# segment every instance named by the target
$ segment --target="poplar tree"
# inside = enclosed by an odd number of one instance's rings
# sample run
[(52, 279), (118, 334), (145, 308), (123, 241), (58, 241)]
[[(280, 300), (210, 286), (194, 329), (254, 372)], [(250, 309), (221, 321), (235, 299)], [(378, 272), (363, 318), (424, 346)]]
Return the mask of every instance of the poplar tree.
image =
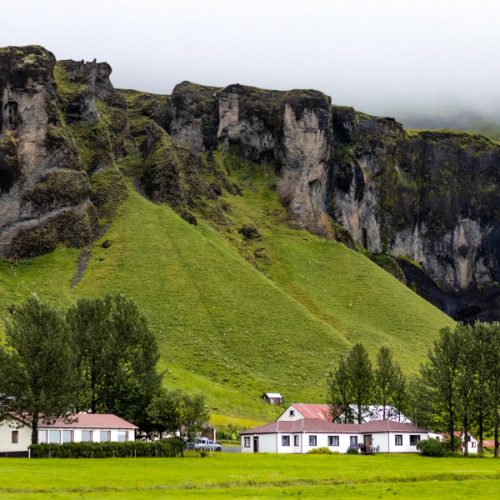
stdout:
[(0, 345), (0, 394), (4, 394), (2, 403), (5, 411), (16, 413), (28, 418), (32, 431), (32, 444), (38, 443), (38, 428), (40, 420), (52, 421), (58, 418), (65, 418), (74, 412), (80, 386), (76, 360), (76, 347), (62, 313), (41, 301), (35, 295), (21, 305), (13, 308), (6, 322), (6, 334), (5, 343)]
[(353, 401), (357, 408), (357, 420), (360, 425), (362, 422), (362, 413), (363, 407), (369, 404), (372, 393), (374, 378), (371, 363), (366, 350), (362, 343), (356, 343), (347, 356), (346, 363), (347, 374), (349, 379), (352, 393)]
[(349, 376), (347, 371), (346, 360), (346, 356), (341, 356), (336, 367), (331, 370), (328, 380), (328, 402), (330, 406), (330, 410), (331, 420), (333, 421), (340, 415), (344, 415), (345, 422), (350, 423), (352, 422), (353, 418), (350, 405), (352, 401), (352, 389)]
[[(402, 397), (404, 393), (404, 377), (398, 363), (394, 362), (391, 351), (388, 346), (382, 346), (377, 353), (377, 362), (374, 373), (374, 378), (375, 392), (378, 402), (383, 406), (383, 419), (385, 420), (387, 416), (387, 408), (389, 405), (400, 406), (403, 404)], [(395, 403), (397, 399), (398, 404)]]
[(427, 364), (421, 368), (422, 381), (427, 387), (429, 396), (431, 399), (432, 409), (435, 416), (435, 424), (439, 427), (441, 418), (445, 419), (445, 427), (450, 437), (451, 452), (455, 451), (454, 432), (455, 432), (457, 416), (457, 399), (459, 352), (460, 345), (457, 339), (457, 335), (448, 327), (441, 329), (439, 338), (436, 340), (432, 349), (429, 353)]
[(158, 346), (154, 335), (149, 328), (146, 320), (134, 302), (120, 294), (94, 299), (80, 299), (67, 313), (68, 322), (78, 345), (80, 371), (84, 380), (85, 390), (85, 397), (81, 404), (93, 412), (114, 413), (133, 422), (140, 427), (147, 425), (148, 418), (146, 408), (160, 388), (162, 376), (157, 371), (156, 367), (159, 357)]

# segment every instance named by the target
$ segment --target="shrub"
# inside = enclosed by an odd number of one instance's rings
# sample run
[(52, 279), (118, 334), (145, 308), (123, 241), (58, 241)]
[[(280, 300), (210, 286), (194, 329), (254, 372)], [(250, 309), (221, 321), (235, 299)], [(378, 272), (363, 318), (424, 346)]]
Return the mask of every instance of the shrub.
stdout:
[(332, 452), (326, 447), (318, 447), (320, 448), (315, 448), (308, 451), (307, 454), (331, 454)]
[(359, 449), (356, 447), (351, 447), (347, 450), (347, 454), (356, 455), (360, 454), (359, 453)]
[(184, 447), (183, 441), (177, 438), (150, 442), (140, 441), (118, 442), (108, 442), (96, 443), (92, 442), (76, 443), (54, 444), (39, 444), (30, 446), (31, 454), (32, 458), (102, 458), (125, 457), (172, 457), (176, 456), (182, 452)]
[(417, 449), (420, 451), (422, 455), (427, 456), (436, 457), (440, 457), (444, 456), (444, 452), (445, 452), (443, 444), (437, 439), (430, 438), (425, 440), (420, 441), (417, 445)]

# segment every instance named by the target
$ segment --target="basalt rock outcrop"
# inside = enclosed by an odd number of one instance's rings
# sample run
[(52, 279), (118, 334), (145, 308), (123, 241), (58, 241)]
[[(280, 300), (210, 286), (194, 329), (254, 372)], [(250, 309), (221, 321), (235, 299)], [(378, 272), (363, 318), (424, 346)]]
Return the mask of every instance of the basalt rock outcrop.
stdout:
[(53, 76), (55, 56), (41, 47), (11, 48), (0, 49), (0, 173), (1, 177), (0, 208), (0, 255), (14, 258), (36, 255), (52, 250), (60, 242), (77, 247), (86, 244), (93, 238), (96, 228), (96, 217), (94, 208), (89, 199), (90, 187), (75, 145), (67, 131), (59, 113), (56, 85)]
[(411, 285), (445, 311), (461, 320), (498, 318), (500, 301), (500, 209), (500, 146), (480, 135), (449, 131), (408, 133), (394, 119), (373, 117), (345, 107), (331, 106), (330, 98), (316, 91), (269, 91), (236, 85), (223, 89), (205, 88), (185, 82), (174, 89), (171, 114), (177, 118), (170, 130), (171, 136), (196, 152), (218, 148), (225, 150), (236, 144), (240, 154), (254, 161), (272, 161), (279, 172), (278, 193), (293, 219), (311, 232), (328, 237), (338, 237), (344, 228), (353, 241), (372, 253), (393, 255)]
[(398, 268), (394, 274), (453, 317), (466, 321), (500, 319), (500, 146), (480, 135), (448, 131), (407, 132), (395, 119), (375, 117), (332, 104), (330, 97), (313, 90), (270, 91), (236, 84), (222, 89), (184, 82), (176, 86), (170, 97), (114, 88), (110, 81), (111, 67), (106, 63), (65, 60), (57, 62), (51, 53), (40, 47), (0, 49), (0, 257), (21, 258), (50, 251), (59, 243), (78, 247), (90, 243), (102, 225), (110, 221), (127, 191), (124, 176), (130, 176), (144, 195), (156, 202), (168, 203), (193, 225), (197, 222), (194, 212), (203, 214), (203, 200), (217, 199), (224, 189), (238, 195), (240, 187), (232, 184), (214, 167), (210, 156), (215, 150), (267, 165), (276, 173), (276, 190), (289, 215), (290, 222), (323, 237), (337, 239), (365, 251), (380, 263), (392, 259), (387, 269)]

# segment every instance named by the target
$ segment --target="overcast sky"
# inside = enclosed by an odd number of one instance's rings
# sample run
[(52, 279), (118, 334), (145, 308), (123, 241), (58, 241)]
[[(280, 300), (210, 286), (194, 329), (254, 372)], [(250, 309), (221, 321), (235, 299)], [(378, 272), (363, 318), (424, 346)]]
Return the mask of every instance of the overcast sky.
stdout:
[(188, 80), (218, 86), (239, 83), (277, 89), (314, 88), (331, 95), (334, 103), (350, 105), (367, 112), (384, 115), (400, 115), (413, 111), (425, 113), (444, 113), (451, 109), (500, 114), (500, 0), (211, 0), (23, 0), (14, 4), (2, 0), (2, 25), (0, 31), (0, 46), (40, 44), (55, 53), (58, 60), (67, 58), (106, 61), (113, 67), (112, 81), (116, 87), (132, 88), (168, 94), (177, 82)]

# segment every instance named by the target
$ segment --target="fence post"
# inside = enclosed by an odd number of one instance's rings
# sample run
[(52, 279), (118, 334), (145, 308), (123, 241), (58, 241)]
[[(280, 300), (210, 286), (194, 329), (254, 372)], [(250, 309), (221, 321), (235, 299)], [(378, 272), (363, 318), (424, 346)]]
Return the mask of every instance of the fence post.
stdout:
[(28, 451), (28, 458), (31, 459), (31, 448), (29, 448)]
[(137, 458), (136, 448), (134, 446), (134, 457)]

